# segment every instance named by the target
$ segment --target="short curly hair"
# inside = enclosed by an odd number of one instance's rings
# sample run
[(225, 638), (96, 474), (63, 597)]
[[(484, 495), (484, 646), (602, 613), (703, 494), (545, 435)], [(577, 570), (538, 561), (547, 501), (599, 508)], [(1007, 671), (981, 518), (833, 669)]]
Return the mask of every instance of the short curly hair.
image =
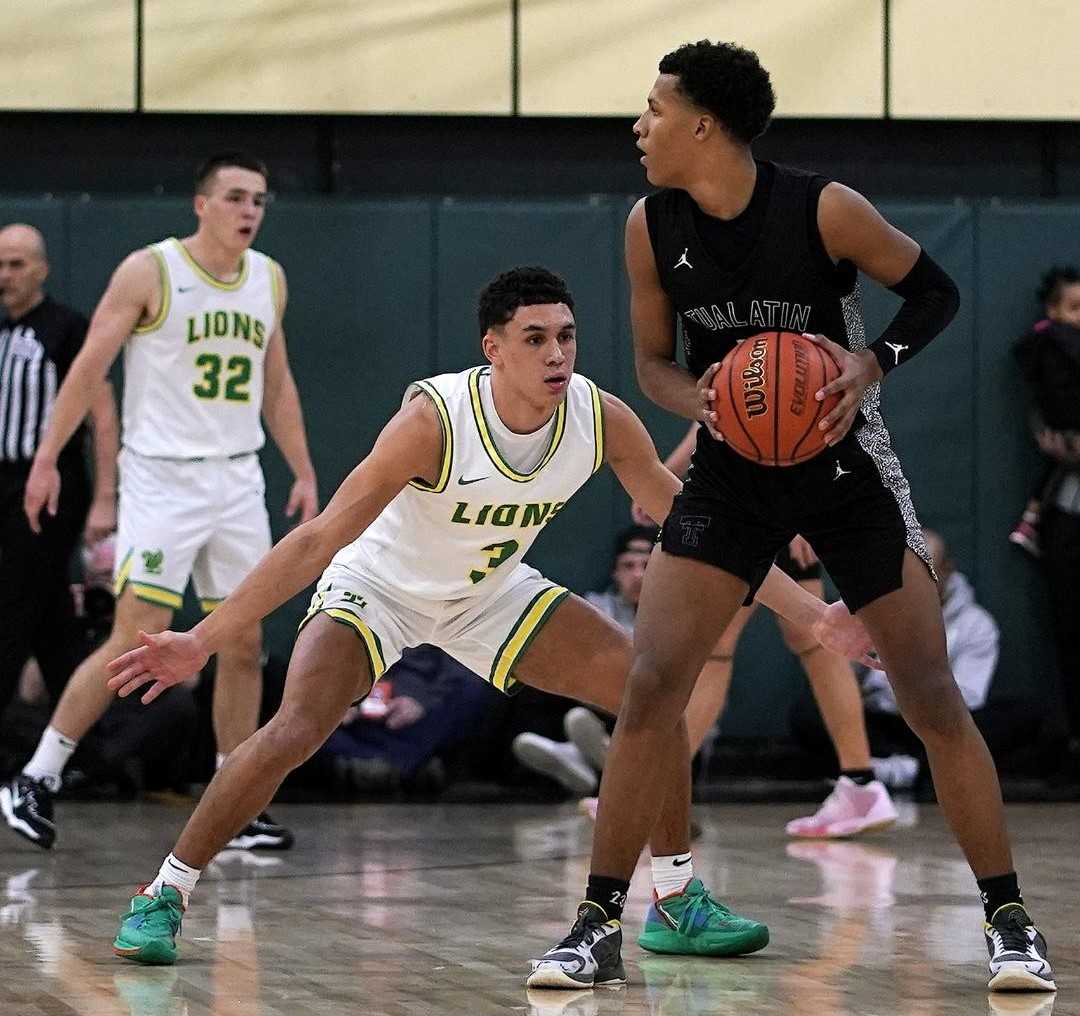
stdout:
[(659, 63), (659, 73), (674, 75), (679, 79), (678, 88), (692, 103), (714, 115), (735, 138), (748, 145), (766, 131), (775, 106), (775, 96), (768, 73), (761, 65), (755, 53), (732, 43), (714, 43), (706, 39), (683, 45), (664, 56)]
[(565, 281), (561, 276), (545, 268), (537, 266), (516, 267), (497, 276), (483, 288), (478, 297), (478, 320), (481, 337), (492, 327), (507, 324), (520, 306), (564, 303), (573, 313), (574, 301)]
[(1061, 300), (1064, 288), (1069, 285), (1080, 283), (1080, 272), (1074, 265), (1052, 266), (1043, 276), (1036, 293), (1041, 306), (1046, 307), (1056, 304)]

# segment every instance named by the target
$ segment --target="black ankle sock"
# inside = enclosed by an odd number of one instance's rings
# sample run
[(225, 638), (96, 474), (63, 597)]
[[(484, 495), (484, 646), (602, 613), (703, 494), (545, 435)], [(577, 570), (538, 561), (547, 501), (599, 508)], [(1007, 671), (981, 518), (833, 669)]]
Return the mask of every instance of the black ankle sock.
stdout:
[(1016, 903), (1023, 906), (1023, 899), (1018, 884), (1016, 872), (1006, 874), (989, 878), (976, 880), (982, 899), (987, 922), (989, 922), (999, 908), (1007, 904)]
[(858, 786), (864, 786), (873, 781), (875, 777), (872, 769), (868, 768), (864, 769), (845, 769), (841, 771), (840, 775), (846, 777)]
[(597, 904), (604, 912), (609, 920), (620, 920), (626, 901), (630, 882), (615, 878), (589, 874), (585, 899), (590, 902)]

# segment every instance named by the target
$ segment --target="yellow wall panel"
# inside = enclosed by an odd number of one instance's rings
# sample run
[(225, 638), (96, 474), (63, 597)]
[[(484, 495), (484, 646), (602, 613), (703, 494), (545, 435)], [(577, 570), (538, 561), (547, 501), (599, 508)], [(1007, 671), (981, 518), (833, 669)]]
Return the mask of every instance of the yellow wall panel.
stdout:
[(511, 106), (511, 0), (229, 0), (145, 0), (145, 107), (150, 110), (296, 112), (509, 113)]
[(683, 43), (703, 38), (734, 42), (756, 51), (770, 74), (778, 99), (777, 114), (795, 116), (877, 117), (883, 115), (883, 4), (873, 0), (619, 0), (521, 0), (521, 112), (527, 114), (635, 115), (642, 109), (661, 55)]
[(21, 2), (4, 3), (0, 28), (1, 108), (13, 109), (96, 110), (132, 110), (135, 104), (135, 7), (132, 0), (32, 0)]
[(890, 30), (891, 56), (891, 103), (893, 116), (918, 117), (1071, 119), (1080, 117), (1080, 4), (1074, 0), (893, 0)]

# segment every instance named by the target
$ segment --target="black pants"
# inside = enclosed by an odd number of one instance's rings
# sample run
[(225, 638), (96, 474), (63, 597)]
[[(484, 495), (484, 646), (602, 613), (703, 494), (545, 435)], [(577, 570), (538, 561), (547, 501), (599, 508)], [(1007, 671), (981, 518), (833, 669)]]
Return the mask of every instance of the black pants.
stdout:
[(1040, 525), (1040, 539), (1043, 565), (1050, 597), (1055, 643), (1070, 736), (1080, 739), (1080, 587), (1080, 515), (1070, 514), (1049, 506), (1044, 508)]
[(2, 715), (17, 688), (19, 677), (29, 657), (37, 658), (53, 703), (59, 698), (75, 666), (81, 661), (85, 644), (75, 620), (69, 586), (69, 561), (80, 537), (90, 502), (90, 486), (82, 460), (62, 466), (60, 504), (55, 518), (42, 511), (42, 533), (36, 536), (30, 529), (21, 505), (29, 466), (0, 465), (0, 711)]

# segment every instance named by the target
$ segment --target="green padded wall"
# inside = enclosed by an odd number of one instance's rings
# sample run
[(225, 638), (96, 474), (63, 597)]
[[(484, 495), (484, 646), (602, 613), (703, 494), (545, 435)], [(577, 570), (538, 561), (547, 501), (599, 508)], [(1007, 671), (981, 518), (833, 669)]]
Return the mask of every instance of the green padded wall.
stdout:
[[(580, 369), (640, 412), (663, 455), (681, 438), (685, 424), (647, 402), (635, 383), (622, 254), (622, 230), (631, 200), (609, 194), (573, 200), (378, 201), (282, 200), (271, 207), (258, 245), (284, 264), (291, 296), (285, 327), (325, 502), (338, 482), (365, 453), (411, 378), (464, 367), (480, 359), (474, 308), (477, 291), (494, 273), (516, 264), (541, 263), (565, 274), (577, 299)], [(1024, 421), (1023, 395), (1012, 364), (1010, 345), (1036, 314), (1032, 291), (1049, 263), (1080, 259), (1080, 205), (957, 203), (906, 202), (882, 206), (889, 219), (918, 239), (955, 276), (963, 294), (963, 309), (946, 334), (918, 359), (888, 378), (884, 411), (924, 522), (943, 531), (957, 560), (1003, 627), (1003, 656), (999, 690), (1051, 689), (1052, 665), (1039, 572), (1006, 538), (1039, 467)], [(117, 262), (131, 249), (170, 234), (184, 235), (194, 224), (190, 201), (175, 199), (39, 200), (0, 198), (0, 221), (31, 221), (45, 232), (52, 261), (52, 292), (90, 313)], [(530, 559), (553, 577), (581, 591), (605, 581), (613, 532), (628, 521), (628, 501), (607, 470), (592, 482), (539, 540)], [(741, 644), (724, 732), (741, 736), (783, 733), (788, 702), (804, 681), (766, 612), (759, 612)], [(288, 530), (282, 514), (290, 477), (275, 450), (265, 454), (269, 504), (276, 536)], [(865, 281), (862, 288), (869, 335), (876, 336), (899, 304), (893, 294)], [(300, 596), (272, 618), (267, 629), (270, 648), (286, 654), (305, 599)]]
[[(435, 370), (432, 324), (435, 303), (432, 282), (432, 211), (422, 202), (347, 204), (307, 201), (275, 204), (258, 244), (284, 266), (290, 291), (285, 328), (290, 360), (300, 390), (312, 454), (319, 477), (321, 504), (325, 504), (346, 474), (366, 455), (384, 422), (397, 410), (406, 384)], [(267, 478), (268, 505), (276, 538), (290, 525), (283, 515), (292, 476), (269, 439), (263, 458)], [(285, 656), (310, 595), (302, 594), (272, 616), (266, 630), (268, 643)]]

